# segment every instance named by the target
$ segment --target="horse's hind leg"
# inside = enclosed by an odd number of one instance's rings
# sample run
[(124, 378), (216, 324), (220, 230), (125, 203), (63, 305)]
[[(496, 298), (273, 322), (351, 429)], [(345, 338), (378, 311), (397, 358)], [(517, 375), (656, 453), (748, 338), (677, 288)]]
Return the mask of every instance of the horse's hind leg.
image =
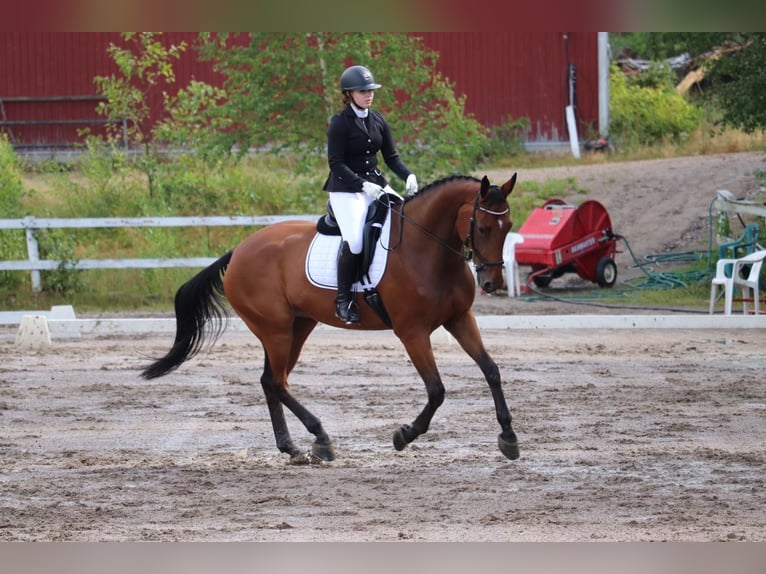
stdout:
[(261, 378), (261, 383), (267, 403), (271, 422), (278, 450), (288, 454), (293, 458), (300, 456), (301, 452), (296, 448), (292, 440), (287, 426), (281, 401), (277, 391), (267, 354), (265, 361), (264, 371)]
[(325, 461), (332, 461), (336, 457), (329, 437), (324, 430), (320, 420), (294, 398), (289, 390), (287, 376), (295, 365), (306, 340), (316, 325), (316, 321), (306, 320), (296, 320), (294, 326), (288, 353), (283, 352), (287, 345), (278, 345), (275, 341), (279, 338), (272, 338), (265, 342), (266, 362), (261, 381), (269, 409), (278, 449), (289, 454), (295, 460), (304, 455), (294, 445), (288, 431), (282, 406), (286, 406), (316, 438), (311, 453), (316, 457)]

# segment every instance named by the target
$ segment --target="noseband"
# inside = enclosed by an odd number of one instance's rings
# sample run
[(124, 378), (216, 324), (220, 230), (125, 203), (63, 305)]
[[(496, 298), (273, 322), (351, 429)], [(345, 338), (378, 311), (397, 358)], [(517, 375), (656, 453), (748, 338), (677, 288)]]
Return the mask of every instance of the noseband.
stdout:
[(509, 207), (502, 211), (492, 211), (479, 205), (480, 192), (476, 197), (473, 208), (473, 212), (470, 221), (469, 233), (464, 243), (465, 250), (464, 255), (468, 262), (475, 256), (480, 261), (481, 265), (475, 267), (476, 272), (482, 271), (489, 267), (504, 266), (504, 260), (490, 262), (484, 258), (475, 246), (474, 235), (476, 220), (476, 214), (479, 211), (498, 217), (506, 215), (509, 211)]

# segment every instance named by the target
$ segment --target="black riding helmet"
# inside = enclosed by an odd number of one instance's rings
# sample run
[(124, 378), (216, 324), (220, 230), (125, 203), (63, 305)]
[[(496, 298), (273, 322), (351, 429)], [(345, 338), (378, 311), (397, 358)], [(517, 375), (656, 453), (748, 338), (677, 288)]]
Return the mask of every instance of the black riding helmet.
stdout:
[(340, 78), (340, 87), (341, 91), (362, 90), (375, 90), (382, 86), (376, 83), (372, 74), (365, 66), (356, 65), (348, 68), (343, 72)]

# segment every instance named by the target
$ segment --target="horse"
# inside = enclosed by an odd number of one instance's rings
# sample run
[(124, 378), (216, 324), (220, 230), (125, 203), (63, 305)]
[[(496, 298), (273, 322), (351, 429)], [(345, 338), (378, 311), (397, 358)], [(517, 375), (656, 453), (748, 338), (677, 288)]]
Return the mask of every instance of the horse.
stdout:
[[(385, 271), (376, 287), (388, 316), (387, 321), (369, 305), (360, 305), (361, 323), (348, 325), (335, 318), (334, 290), (320, 289), (307, 279), (304, 264), (309, 246), (318, 230), (315, 221), (284, 221), (259, 229), (183, 285), (175, 293), (176, 334), (171, 350), (142, 369), (141, 376), (149, 380), (173, 371), (204, 348), (209, 349), (225, 329), (229, 305), (261, 343), (265, 354), (261, 381), (278, 450), (291, 456), (289, 461), (329, 462), (335, 459), (334, 447), (319, 418), (302, 405), (290, 390), (287, 380), (307, 339), (318, 323), (356, 330), (392, 330), (403, 345), (427, 390), (427, 403), (411, 424), (403, 424), (393, 434), (393, 446), (398, 452), (428, 430), (432, 418), (444, 399), (445, 391), (434, 356), (429, 336), (442, 325), (479, 367), (488, 383), (501, 431), (496, 444), (504, 456), (513, 461), (519, 457), (518, 439), (512, 428), (512, 418), (504, 396), (499, 369), (486, 350), (472, 308), (477, 284), (488, 294), (503, 286), (503, 242), (511, 226), (508, 198), (516, 182), (516, 173), (501, 186), (491, 185), (488, 178), (454, 175), (437, 180), (397, 204), (390, 204), (390, 237), (380, 237), (378, 249), (388, 249)], [(288, 431), (283, 406), (298, 418), (315, 439), (309, 453), (296, 448)], [(475, 277), (468, 262), (475, 266)]]

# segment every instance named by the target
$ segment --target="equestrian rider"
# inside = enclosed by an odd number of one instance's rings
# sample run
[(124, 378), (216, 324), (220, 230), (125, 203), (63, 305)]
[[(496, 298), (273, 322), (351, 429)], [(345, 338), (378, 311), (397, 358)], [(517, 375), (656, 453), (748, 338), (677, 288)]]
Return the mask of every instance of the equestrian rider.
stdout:
[(329, 200), (343, 238), (338, 257), (336, 316), (347, 324), (360, 323), (360, 315), (352, 293), (363, 246), (363, 230), (368, 206), (387, 192), (394, 192), (377, 166), (377, 153), (380, 151), (387, 166), (405, 182), (405, 188), (408, 195), (414, 194), (418, 188), (416, 176), (406, 167), (396, 150), (388, 123), (380, 113), (371, 109), (375, 90), (381, 87), (366, 67), (356, 65), (345, 69), (340, 78), (340, 88), (345, 108), (331, 118), (327, 132), (327, 150), (330, 173), (323, 189), (329, 192)]

